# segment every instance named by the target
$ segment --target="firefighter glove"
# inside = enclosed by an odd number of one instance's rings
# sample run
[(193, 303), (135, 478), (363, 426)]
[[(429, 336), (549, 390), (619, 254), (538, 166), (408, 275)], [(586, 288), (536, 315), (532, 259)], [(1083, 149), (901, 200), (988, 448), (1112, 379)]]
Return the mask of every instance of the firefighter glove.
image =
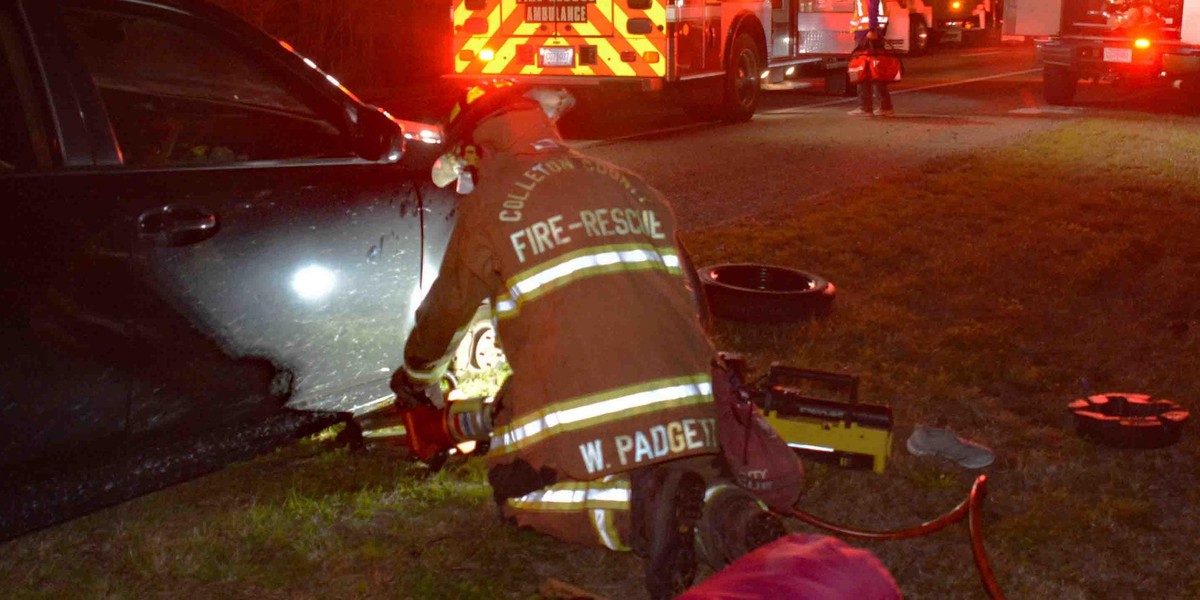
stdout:
[(410, 377), (402, 367), (394, 372), (390, 381), (390, 387), (396, 396), (396, 406), (403, 408), (411, 408), (421, 406), (440, 408), (444, 406), (444, 401), (440, 387), (437, 383), (431, 384), (417, 381)]

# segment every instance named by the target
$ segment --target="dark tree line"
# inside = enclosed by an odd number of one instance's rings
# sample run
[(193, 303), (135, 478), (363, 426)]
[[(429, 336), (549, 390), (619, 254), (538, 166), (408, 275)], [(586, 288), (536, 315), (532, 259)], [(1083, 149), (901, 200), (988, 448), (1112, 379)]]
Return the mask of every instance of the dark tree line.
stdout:
[(288, 42), (300, 53), (310, 58), (353, 90), (368, 94), (417, 82), (432, 81), (450, 68), (449, 44), (450, 32), (450, 0), (212, 0), (277, 38)]

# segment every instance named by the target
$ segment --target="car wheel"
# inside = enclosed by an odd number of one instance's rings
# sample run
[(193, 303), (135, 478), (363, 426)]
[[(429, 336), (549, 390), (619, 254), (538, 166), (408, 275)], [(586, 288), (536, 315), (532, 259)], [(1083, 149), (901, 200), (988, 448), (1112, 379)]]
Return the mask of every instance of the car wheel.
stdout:
[(735, 39), (730, 55), (730, 59), (726, 74), (722, 115), (723, 120), (731, 122), (740, 122), (749, 120), (756, 111), (760, 90), (760, 76), (763, 66), (763, 62), (753, 38), (747, 34), (741, 34)]
[(490, 318), (486, 317), (478, 317), (469, 327), (455, 354), (455, 370), (461, 372), (477, 372), (489, 370), (501, 364), (505, 361), (504, 355), (497, 338), (494, 326)]
[(1045, 102), (1052, 105), (1068, 106), (1072, 104), (1077, 88), (1078, 74), (1064, 66), (1054, 65), (1049, 65), (1044, 68), (1043, 78)]
[(699, 274), (713, 316), (730, 320), (754, 322), (779, 322), (822, 317), (830, 312), (836, 292), (835, 286), (820, 276), (789, 268), (756, 264), (727, 264), (700, 268)]

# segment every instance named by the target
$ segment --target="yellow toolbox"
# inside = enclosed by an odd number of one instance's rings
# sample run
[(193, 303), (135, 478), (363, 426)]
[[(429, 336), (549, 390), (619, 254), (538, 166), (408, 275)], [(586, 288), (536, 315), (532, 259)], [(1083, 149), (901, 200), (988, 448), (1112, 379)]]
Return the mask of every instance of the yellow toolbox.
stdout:
[[(775, 365), (768, 372), (757, 399), (767, 420), (795, 451), (805, 458), (849, 468), (870, 469), (882, 475), (891, 452), (893, 432), (893, 418), (890, 406), (858, 403), (858, 376)], [(826, 398), (809, 396), (816, 389), (824, 395), (837, 394), (841, 398)]]

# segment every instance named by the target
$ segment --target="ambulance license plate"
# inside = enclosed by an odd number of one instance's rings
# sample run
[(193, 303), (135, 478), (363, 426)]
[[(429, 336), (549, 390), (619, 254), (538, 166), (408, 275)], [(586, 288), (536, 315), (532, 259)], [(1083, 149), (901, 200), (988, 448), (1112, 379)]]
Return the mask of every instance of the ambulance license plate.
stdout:
[(1131, 48), (1125, 48), (1105, 47), (1103, 50), (1103, 58), (1104, 62), (1124, 63), (1132, 63), (1133, 52)]
[(542, 47), (540, 50), (541, 66), (546, 67), (574, 67), (574, 47)]

